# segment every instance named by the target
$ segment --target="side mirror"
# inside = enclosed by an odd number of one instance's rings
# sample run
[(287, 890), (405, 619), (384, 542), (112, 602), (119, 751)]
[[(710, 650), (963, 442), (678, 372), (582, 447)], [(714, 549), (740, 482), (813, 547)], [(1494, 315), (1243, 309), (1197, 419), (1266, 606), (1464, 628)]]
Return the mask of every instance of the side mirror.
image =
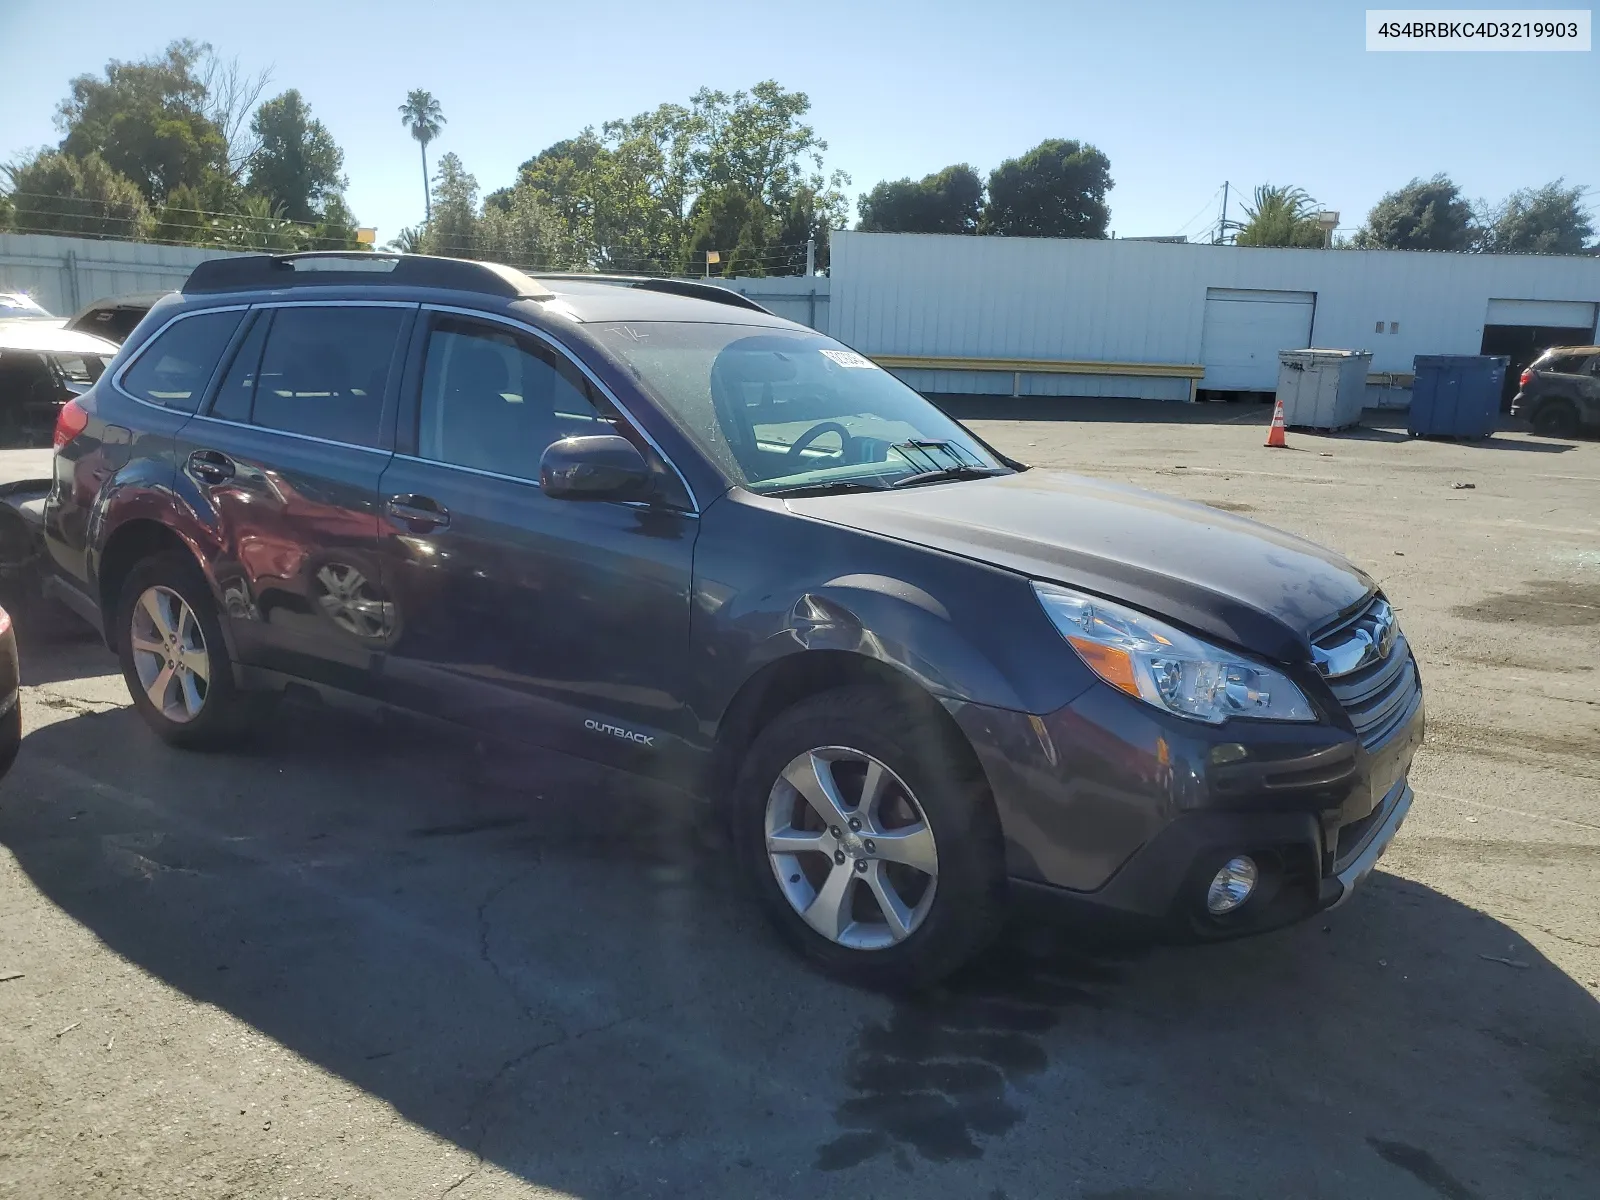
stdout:
[(553, 443), (544, 451), (540, 466), (540, 489), (553, 498), (579, 500), (635, 501), (648, 498), (652, 489), (652, 476), (646, 460), (633, 444), (618, 434), (570, 437)]

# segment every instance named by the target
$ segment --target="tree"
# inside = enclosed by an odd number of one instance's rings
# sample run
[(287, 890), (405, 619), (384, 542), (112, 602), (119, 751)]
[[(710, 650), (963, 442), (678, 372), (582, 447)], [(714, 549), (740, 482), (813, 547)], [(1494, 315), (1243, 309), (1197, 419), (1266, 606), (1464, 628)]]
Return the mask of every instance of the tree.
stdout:
[(781, 256), (773, 260), (766, 273), (773, 274), (801, 275), (805, 273), (808, 241), (813, 245), (813, 263), (816, 270), (825, 272), (831, 264), (831, 230), (845, 226), (849, 205), (843, 190), (849, 179), (841, 172), (834, 172), (828, 188), (819, 191), (809, 186), (803, 186), (794, 194), (782, 216), (777, 232), (777, 244), (782, 247)]
[(1237, 236), (1236, 243), (1242, 246), (1319, 247), (1324, 246), (1325, 234), (1314, 216), (1317, 206), (1310, 196), (1298, 187), (1263, 185), (1255, 189), (1253, 206), (1247, 204), (1244, 209), (1247, 220)]
[(408, 127), (414, 139), (418, 141), (421, 149), (425, 192), (426, 221), (431, 222), (432, 218), (431, 198), (426, 157), (426, 146), (439, 135), (443, 124), (448, 123), (437, 100), (425, 89), (413, 89), (408, 93), (406, 101), (398, 108), (403, 124)]
[(862, 217), (855, 227), (871, 233), (978, 233), (978, 219), (983, 213), (983, 182), (975, 171), (964, 162), (931, 175), (925, 175), (914, 183), (910, 179), (886, 180), (862, 196), (857, 205)]
[(198, 245), (209, 244), (211, 237), (211, 227), (204, 201), (196, 190), (186, 185), (182, 185), (170, 191), (156, 217), (152, 238), (156, 242), (185, 245)]
[(265, 68), (252, 75), (244, 71), (237, 57), (223, 61), (209, 45), (202, 45), (203, 56), (196, 70), (196, 77), (204, 94), (202, 112), (217, 129), (224, 142), (224, 166), (229, 177), (236, 181), (242, 177), (261, 145), (251, 127), (251, 117), (272, 77), (272, 68)]
[(1108, 158), (1094, 146), (1067, 139), (1047, 139), (1019, 158), (1007, 160), (989, 175), (988, 197), (979, 232), (1009, 236), (1105, 238), (1111, 214), (1104, 198), (1113, 186)]
[(1587, 190), (1580, 186), (1566, 187), (1563, 180), (1559, 179), (1538, 189), (1528, 188), (1514, 192), (1501, 206), (1480, 214), (1483, 249), (1495, 253), (1581, 254), (1586, 252), (1586, 240), (1596, 232), (1590, 215), (1583, 202)]
[(225, 247), (230, 250), (265, 250), (278, 252), (303, 249), (304, 231), (292, 222), (284, 219), (282, 205), (275, 205), (266, 196), (246, 196), (238, 212), (212, 219), (205, 244)]
[(523, 267), (542, 269), (566, 269), (571, 263), (571, 251), (565, 240), (561, 222), (531, 189), (507, 189), (507, 202), (492, 204), (486, 200), (477, 223), (473, 256)]
[(366, 249), (357, 239), (357, 221), (340, 193), (331, 193), (324, 199), (317, 223), (306, 233), (302, 235), (307, 249), (334, 250), (359, 250)]
[(251, 192), (268, 197), (291, 221), (310, 222), (317, 220), (326, 201), (348, 186), (343, 174), (343, 153), (323, 124), (310, 116), (310, 109), (297, 90), (291, 89), (261, 105), (250, 124), (260, 146), (251, 163), (247, 186)]
[(478, 185), (475, 177), (466, 171), (458, 156), (453, 153), (447, 153), (439, 159), (433, 183), (430, 205), (431, 216), (423, 239), (426, 253), (467, 258), (474, 257), (477, 246), (478, 202)]
[(158, 203), (177, 186), (200, 187), (208, 173), (225, 169), (227, 148), (223, 135), (205, 113), (206, 92), (194, 69), (210, 48), (188, 40), (172, 42), (162, 56), (135, 63), (110, 61), (102, 78), (86, 74), (71, 81), (71, 95), (59, 106), (57, 120), (65, 134), (60, 150), (81, 161), (97, 154), (111, 169), (135, 182), (148, 203)]
[(1385, 195), (1369, 213), (1365, 226), (1356, 233), (1353, 244), (1356, 248), (1461, 251), (1473, 249), (1477, 236), (1472, 212), (1456, 184), (1441, 172), (1428, 180), (1414, 178), (1403, 188)]
[(62, 152), (45, 150), (25, 164), (6, 168), (13, 186), (14, 225), (23, 232), (56, 233), (95, 237), (135, 239), (149, 231), (150, 209), (136, 183), (112, 168), (97, 152), (81, 158)]
[(387, 245), (387, 249), (401, 253), (414, 254), (426, 253), (425, 225), (418, 225), (404, 228)]

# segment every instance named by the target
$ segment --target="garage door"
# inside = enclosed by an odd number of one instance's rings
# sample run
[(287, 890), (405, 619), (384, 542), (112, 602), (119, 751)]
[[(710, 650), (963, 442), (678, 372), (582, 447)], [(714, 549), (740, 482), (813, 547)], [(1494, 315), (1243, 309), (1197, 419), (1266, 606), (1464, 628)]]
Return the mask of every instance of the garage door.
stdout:
[(1277, 384), (1279, 350), (1310, 347), (1315, 294), (1308, 292), (1214, 289), (1207, 290), (1202, 339), (1202, 360), (1207, 372), (1198, 386), (1208, 389), (1247, 391), (1275, 391)]
[(1485, 325), (1538, 327), (1595, 329), (1596, 305), (1591, 302), (1569, 301), (1548, 301), (1513, 299), (1489, 299)]

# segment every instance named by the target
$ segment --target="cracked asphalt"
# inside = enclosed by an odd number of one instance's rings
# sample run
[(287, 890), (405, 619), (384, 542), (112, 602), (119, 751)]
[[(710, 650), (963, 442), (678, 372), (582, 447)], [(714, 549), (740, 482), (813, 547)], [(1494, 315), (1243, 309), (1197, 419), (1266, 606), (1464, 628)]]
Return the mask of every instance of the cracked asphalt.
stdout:
[(1600, 1195), (1600, 449), (1503, 433), (1484, 447), (1410, 441), (1388, 429), (1335, 438), (1292, 433), (1288, 452), (1261, 448), (1265, 412), (1255, 406), (1006, 408), (991, 400), (973, 422), (984, 436), (1028, 461), (1122, 479), (1252, 515), (1337, 546), (1380, 577), (1425, 670), (1431, 732), (1415, 767), (1416, 807), (1380, 870), (1351, 903), (1304, 927), (1209, 949), (1102, 944), (1037, 925), (1018, 925), (994, 953), (934, 995), (903, 1001), (852, 991), (817, 977), (780, 950), (734, 882), (724, 845), (692, 799), (557, 757), (487, 751), (412, 725), (286, 708), (248, 751), (220, 757), (169, 751), (143, 731), (108, 654), (91, 637), (22, 628), (26, 743), (0, 794), (0, 1197), (979, 1196), (1146, 1200), (1169, 1197), (1578, 1197)]

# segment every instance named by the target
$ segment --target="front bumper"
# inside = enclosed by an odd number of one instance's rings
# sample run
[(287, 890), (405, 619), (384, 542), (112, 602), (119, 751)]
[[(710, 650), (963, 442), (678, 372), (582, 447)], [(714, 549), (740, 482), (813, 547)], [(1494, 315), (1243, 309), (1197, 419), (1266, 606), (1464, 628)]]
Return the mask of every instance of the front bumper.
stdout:
[[(951, 710), (978, 752), (993, 791), (1006, 840), (1012, 892), (1031, 906), (1162, 927), (1170, 935), (1203, 940), (1240, 936), (1295, 922), (1347, 899), (1388, 847), (1413, 802), (1406, 775), (1425, 728), (1420, 688), (1405, 714), (1381, 741), (1367, 746), (1338, 714), (1317, 726), (1243, 721), (1210, 728), (1169, 716), (1109, 689), (1095, 688), (1057, 713), (1039, 717), (956, 704)], [(1205, 889), (1221, 865), (1239, 853), (1253, 856), (1262, 870), (1262, 882), (1251, 900), (1223, 918), (1205, 910)]]

